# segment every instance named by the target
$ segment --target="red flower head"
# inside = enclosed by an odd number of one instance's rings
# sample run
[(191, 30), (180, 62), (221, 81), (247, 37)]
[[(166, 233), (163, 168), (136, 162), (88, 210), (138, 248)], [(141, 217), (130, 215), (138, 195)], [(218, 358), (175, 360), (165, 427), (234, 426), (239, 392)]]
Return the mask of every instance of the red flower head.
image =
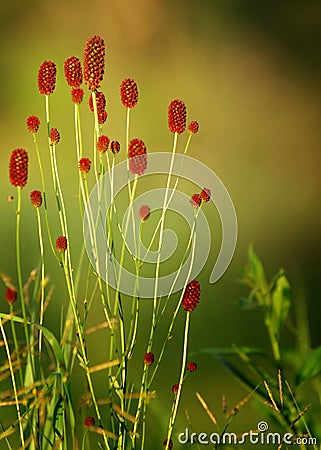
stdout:
[(195, 134), (197, 133), (199, 129), (199, 125), (197, 121), (192, 121), (188, 126), (188, 132), (191, 134)]
[(174, 384), (172, 387), (172, 392), (176, 394), (177, 394), (179, 388), (179, 384)]
[(51, 61), (44, 61), (40, 67), (39, 69), (38, 76), (38, 87), (40, 94), (47, 95), (48, 95), (52, 94), (55, 88), (56, 82), (56, 73), (57, 71), (55, 63)]
[(64, 253), (66, 251), (67, 247), (67, 238), (64, 236), (59, 236), (56, 240), (56, 250), (60, 253)]
[(42, 204), (42, 195), (41, 191), (37, 190), (35, 190), (30, 193), (30, 199), (32, 206), (36, 207), (37, 208), (41, 206)]
[(84, 52), (84, 79), (90, 90), (93, 91), (97, 90), (100, 86), (104, 75), (105, 65), (105, 45), (104, 40), (98, 36), (94, 36), (87, 40)]
[(82, 69), (80, 59), (74, 56), (70, 56), (72, 57), (67, 58), (64, 63), (64, 72), (66, 80), (69, 86), (77, 88), (79, 88), (82, 83)]
[(154, 360), (154, 354), (151, 352), (149, 352), (145, 354), (144, 359), (144, 363), (149, 366), (153, 364)]
[(59, 131), (55, 128), (51, 128), (50, 131), (50, 141), (51, 145), (57, 145), (59, 143), (60, 139), (60, 135)]
[(91, 165), (91, 161), (87, 158), (81, 158), (79, 161), (79, 169), (81, 173), (85, 174), (89, 172)]
[(150, 209), (148, 205), (142, 205), (139, 210), (138, 213), (138, 214), (142, 221), (146, 221), (149, 218), (150, 214)]
[(29, 132), (34, 133), (35, 133), (39, 130), (40, 122), (39, 118), (36, 116), (29, 116), (26, 121), (27, 128)]
[(132, 79), (128, 78), (123, 80), (120, 86), (120, 91), (121, 101), (126, 108), (132, 108), (137, 104), (138, 100), (138, 90), (136, 82)]
[(13, 186), (18, 186), (22, 187), (26, 185), (28, 176), (28, 153), (23, 148), (19, 148), (14, 150), (11, 154), (9, 169), (9, 173), (10, 181)]
[(191, 205), (195, 208), (198, 208), (201, 204), (202, 200), (200, 194), (193, 194), (190, 200)]
[(146, 147), (142, 140), (136, 138), (131, 141), (128, 148), (129, 166), (130, 172), (133, 174), (142, 175), (145, 171), (147, 166), (147, 162)]
[(184, 310), (191, 312), (192, 311), (197, 307), (199, 302), (200, 296), (200, 283), (195, 280), (191, 280), (187, 285), (184, 292), (183, 296), (182, 303)]
[(120, 143), (116, 140), (112, 140), (114, 141), (111, 141), (110, 145), (111, 151), (115, 154), (119, 153), (120, 149)]
[(186, 127), (186, 107), (184, 102), (180, 100), (176, 99), (171, 102), (168, 109), (168, 125), (169, 129), (171, 132), (180, 134), (183, 133)]
[(166, 450), (166, 448), (170, 450), (174, 449), (173, 448), (173, 442), (171, 438), (168, 444), (167, 441), (168, 443), (167, 437), (166, 440), (165, 438), (163, 442), (163, 446)]
[(193, 372), (197, 370), (197, 364), (194, 362), (189, 362), (187, 366), (187, 369), (191, 372)]
[(9, 305), (14, 303), (17, 299), (17, 291), (8, 287), (7, 287), (5, 295), (5, 298), (7, 302)]
[(104, 135), (102, 135), (98, 137), (98, 140), (96, 146), (97, 151), (101, 153), (105, 153), (107, 151), (109, 144), (110, 141), (108, 137)]
[(84, 93), (83, 89), (79, 88), (73, 88), (71, 91), (71, 98), (73, 103), (75, 104), (79, 104), (81, 103), (83, 99)]
[(89, 416), (84, 419), (84, 426), (88, 428), (94, 426), (95, 426), (95, 419), (91, 416)]
[[(107, 117), (107, 112), (105, 111), (106, 105), (106, 100), (105, 95), (101, 92), (96, 92), (95, 94), (96, 98), (96, 102), (98, 119), (99, 124), (103, 124), (106, 121)], [(89, 98), (89, 106), (91, 111), (94, 112), (94, 107), (93, 103), (92, 94)]]
[(211, 197), (211, 193), (210, 189), (207, 188), (203, 188), (203, 189), (200, 194), (201, 199), (203, 202), (207, 202), (209, 201)]

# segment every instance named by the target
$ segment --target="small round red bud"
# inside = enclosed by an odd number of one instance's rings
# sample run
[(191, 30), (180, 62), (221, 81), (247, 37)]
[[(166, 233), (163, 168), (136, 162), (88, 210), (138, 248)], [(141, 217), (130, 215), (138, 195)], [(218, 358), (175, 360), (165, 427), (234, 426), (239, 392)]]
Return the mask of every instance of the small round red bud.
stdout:
[(197, 364), (194, 362), (189, 362), (187, 366), (187, 369), (191, 372), (193, 372), (197, 370)]
[(207, 188), (203, 188), (203, 189), (200, 194), (201, 200), (204, 202), (208, 202), (210, 200), (211, 196), (211, 190)]
[(38, 73), (38, 87), (40, 94), (47, 95), (49, 95), (53, 93), (55, 88), (56, 82), (56, 73), (57, 71), (55, 63), (51, 61), (44, 61), (40, 67)]
[(201, 204), (202, 200), (200, 194), (193, 194), (190, 200), (191, 205), (195, 208), (198, 208)]
[(84, 93), (83, 89), (79, 88), (73, 88), (71, 91), (71, 99), (74, 104), (79, 104), (81, 103), (83, 99)]
[(56, 240), (56, 250), (60, 253), (64, 253), (66, 251), (67, 247), (67, 238), (64, 236), (59, 236)]
[(81, 158), (79, 161), (79, 168), (80, 172), (85, 174), (89, 172), (91, 165), (91, 161), (87, 158)]
[(186, 107), (184, 102), (180, 100), (176, 99), (171, 102), (168, 109), (168, 125), (169, 129), (171, 132), (180, 134), (183, 133), (186, 127)]
[(149, 366), (153, 364), (154, 360), (154, 354), (151, 352), (149, 352), (145, 354), (144, 359), (144, 363)]
[(8, 304), (13, 304), (17, 299), (17, 291), (8, 287), (7, 287), (5, 295), (5, 300), (6, 300)]
[(196, 134), (198, 132), (199, 128), (199, 123), (196, 121), (192, 121), (188, 126), (188, 132), (191, 134)]
[(30, 199), (32, 206), (36, 207), (37, 208), (41, 206), (42, 204), (42, 195), (41, 191), (37, 190), (35, 190), (30, 193)]
[(172, 450), (173, 448), (173, 442), (171, 438), (169, 442), (169, 444), (167, 439), (168, 438), (164, 439), (163, 443), (163, 447), (166, 449)]
[(34, 133), (35, 133), (39, 130), (40, 122), (39, 118), (36, 116), (29, 116), (26, 121), (27, 128), (29, 132)]
[(148, 205), (142, 205), (139, 210), (138, 213), (138, 214), (142, 221), (146, 221), (149, 218), (150, 214), (150, 209)]
[(96, 147), (97, 151), (101, 153), (105, 153), (107, 151), (109, 144), (110, 141), (108, 137), (104, 135), (102, 135), (98, 137), (98, 142), (97, 140)]
[(172, 387), (172, 392), (176, 394), (177, 394), (179, 388), (179, 384), (174, 384)]
[(91, 416), (89, 416), (84, 419), (84, 426), (88, 428), (94, 426), (95, 426), (95, 419)]
[(51, 128), (50, 131), (50, 141), (51, 145), (57, 145), (59, 143), (60, 139), (60, 135), (59, 131), (55, 128)]
[(121, 101), (126, 108), (132, 108), (137, 104), (138, 100), (138, 90), (136, 82), (132, 79), (131, 78), (127, 78), (122, 81), (120, 88), (120, 91)]
[(110, 145), (111, 151), (115, 154), (119, 153), (120, 149), (120, 145), (119, 141), (115, 140), (111, 141)]

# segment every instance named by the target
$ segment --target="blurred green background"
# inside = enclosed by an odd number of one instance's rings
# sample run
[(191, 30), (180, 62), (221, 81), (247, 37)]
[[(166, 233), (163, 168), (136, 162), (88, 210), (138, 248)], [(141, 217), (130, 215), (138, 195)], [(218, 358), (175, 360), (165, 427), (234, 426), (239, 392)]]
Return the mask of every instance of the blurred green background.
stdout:
[[(119, 101), (119, 84), (124, 77), (134, 77), (138, 84), (140, 100), (132, 116), (131, 135), (144, 139), (149, 151), (170, 151), (172, 138), (167, 129), (167, 106), (172, 99), (181, 98), (187, 103), (188, 119), (200, 122), (200, 133), (193, 139), (189, 154), (208, 165), (224, 182), (236, 207), (239, 225), (239, 238), (234, 258), (227, 272), (217, 284), (211, 286), (208, 281), (213, 263), (210, 259), (199, 278), (202, 284), (201, 304), (192, 318), (190, 351), (211, 347), (228, 347), (232, 344), (267, 347), (268, 342), (259, 311), (240, 312), (232, 302), (248, 292), (236, 281), (246, 261), (248, 247), (251, 242), (264, 261), (270, 277), (282, 266), (286, 269), (293, 291), (293, 302), (298, 295), (304, 298), (308, 307), (312, 347), (320, 345), (320, 257), (321, 237), (320, 182), (321, 6), (319, 1), (240, 1), (143, 0), (71, 1), (3, 0), (0, 5), (0, 81), (2, 88), (0, 108), (1, 143), (0, 162), (1, 179), (0, 214), (1, 251), (0, 270), (16, 278), (14, 248), (15, 204), (7, 202), (7, 196), (16, 194), (8, 180), (8, 163), (11, 151), (18, 146), (30, 151), (30, 179), (23, 193), (23, 267), (25, 279), (38, 262), (36, 220), (28, 199), (29, 191), (40, 187), (32, 139), (26, 130), (25, 119), (32, 114), (39, 115), (44, 125), (44, 101), (37, 89), (37, 69), (46, 58), (55, 61), (58, 67), (57, 87), (52, 99), (52, 125), (60, 130), (62, 139), (57, 150), (68, 208), (74, 221), (70, 223), (73, 244), (76, 249), (81, 239), (77, 200), (77, 171), (73, 141), (73, 110), (63, 72), (63, 61), (71, 54), (82, 58), (85, 41), (94, 34), (102, 35), (107, 45), (106, 74), (103, 85), (109, 116), (104, 132), (111, 138), (124, 142), (125, 113)], [(189, 408), (192, 423), (197, 430), (206, 418), (194, 394), (199, 389), (213, 408), (219, 410), (221, 395), (226, 394), (230, 408), (247, 393), (209, 356), (198, 356), (199, 371), (188, 379), (181, 406), (180, 427), (187, 425), (183, 409)], [(161, 377), (154, 384), (159, 396), (151, 407), (153, 436), (158, 436), (157, 428), (166, 426), (171, 399), (171, 385), (177, 381), (179, 370), (182, 322), (177, 328)], [(55, 292), (46, 321), (47, 326), (58, 332), (61, 309), (66, 297), (61, 271), (49, 256), (47, 267)], [(261, 416), (249, 405), (249, 415), (240, 413), (235, 424), (237, 430), (255, 426)], [(91, 152), (91, 120), (83, 104), (85, 146)], [(44, 131), (40, 141), (46, 154), (46, 141)], [(149, 323), (148, 303), (143, 318)], [(1, 310), (7, 310), (3, 299)], [(1, 286), (2, 298), (6, 289)]]

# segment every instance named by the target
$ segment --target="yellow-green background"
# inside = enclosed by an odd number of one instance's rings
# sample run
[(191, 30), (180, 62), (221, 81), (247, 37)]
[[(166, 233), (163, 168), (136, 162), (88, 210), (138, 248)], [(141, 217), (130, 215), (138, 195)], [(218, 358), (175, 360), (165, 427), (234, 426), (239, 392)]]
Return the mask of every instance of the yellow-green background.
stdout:
[[(320, 344), (319, 320), (320, 310), (320, 150), (321, 4), (316, 1), (215, 1), (99, 0), (92, 2), (3, 0), (0, 6), (0, 82), (1, 90), (0, 113), (1, 140), (0, 159), (0, 220), (1, 251), (0, 270), (10, 275), (16, 283), (14, 243), (15, 205), (7, 202), (7, 196), (16, 194), (8, 179), (8, 164), (10, 153), (15, 147), (25, 147), (30, 153), (30, 179), (23, 193), (23, 277), (38, 263), (35, 214), (28, 202), (29, 191), (40, 186), (32, 140), (25, 127), (25, 118), (33, 113), (40, 116), (44, 125), (44, 100), (37, 90), (37, 70), (44, 59), (54, 60), (58, 67), (57, 87), (52, 99), (52, 124), (61, 131), (61, 143), (57, 149), (69, 212), (75, 223), (70, 223), (75, 248), (82, 239), (75, 234), (79, 226), (75, 157), (72, 136), (73, 129), (72, 106), (63, 73), (63, 61), (72, 54), (81, 57), (86, 39), (95, 34), (101, 35), (107, 44), (105, 80), (103, 84), (109, 116), (105, 129), (107, 136), (124, 141), (125, 113), (119, 101), (119, 84), (124, 77), (133, 77), (138, 82), (140, 98), (132, 117), (131, 135), (144, 139), (149, 151), (170, 150), (172, 138), (167, 129), (167, 106), (172, 99), (181, 98), (187, 103), (188, 119), (200, 121), (200, 131), (193, 141), (189, 154), (208, 165), (223, 180), (235, 204), (239, 225), (239, 238), (233, 262), (224, 276), (214, 287), (207, 282), (212, 265), (210, 260), (201, 275), (202, 295), (200, 306), (193, 315), (189, 350), (194, 351), (207, 347), (229, 346), (233, 344), (268, 346), (260, 312), (240, 312), (232, 302), (247, 292), (237, 281), (240, 267), (245, 264), (250, 242), (264, 260), (270, 277), (283, 265), (294, 288), (293, 299), (303, 295), (308, 306), (313, 347)], [(188, 407), (195, 430), (202, 430), (202, 420), (210, 426), (193, 393), (198, 389), (214, 409), (219, 412), (221, 395), (226, 394), (230, 408), (247, 393), (212, 358), (198, 356), (199, 370), (187, 380), (180, 412), (180, 428), (185, 427), (184, 409)], [(180, 357), (182, 323), (175, 335), (160, 378), (154, 383), (159, 395), (153, 406), (152, 436), (162, 438), (169, 410), (171, 398), (171, 385), (177, 382)], [(56, 331), (65, 295), (61, 272), (48, 251), (48, 267), (55, 292), (45, 324)], [(249, 406), (246, 414), (240, 413), (235, 422), (236, 430), (254, 427), (260, 418), (256, 410)], [(91, 121), (84, 103), (84, 135), (89, 154), (91, 150)], [(43, 153), (47, 152), (44, 127), (40, 139)], [(1, 310), (6, 311), (3, 285), (1, 291)], [(53, 221), (53, 234), (59, 234), (58, 224)], [(149, 317), (147, 312), (142, 315), (147, 325)], [(99, 318), (91, 317), (92, 324)]]

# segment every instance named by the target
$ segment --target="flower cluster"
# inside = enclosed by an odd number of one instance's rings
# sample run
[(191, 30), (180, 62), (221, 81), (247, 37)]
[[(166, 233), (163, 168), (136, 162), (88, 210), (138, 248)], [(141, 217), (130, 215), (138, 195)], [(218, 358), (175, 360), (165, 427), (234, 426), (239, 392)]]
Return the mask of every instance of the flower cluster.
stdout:
[(172, 133), (176, 133), (180, 134), (183, 133), (186, 127), (186, 105), (182, 100), (176, 99), (171, 102), (168, 109), (168, 125), (169, 129)]
[(131, 78), (127, 78), (122, 81), (120, 88), (120, 91), (121, 101), (126, 108), (132, 108), (137, 104), (138, 100), (138, 90), (136, 82), (132, 79)]
[(10, 162), (9, 167), (9, 173), (10, 181), (13, 186), (17, 186), (22, 187), (26, 185), (28, 177), (28, 155), (27, 151), (21, 148), (13, 150), (11, 154)]
[(200, 283), (196, 280), (191, 280), (187, 285), (184, 292), (182, 301), (182, 305), (185, 311), (191, 312), (198, 306), (200, 297)]
[(87, 40), (84, 52), (84, 79), (86, 83), (91, 91), (96, 91), (100, 86), (103, 79), (105, 68), (105, 45), (104, 40), (98, 36), (94, 36)]
[(143, 141), (137, 138), (131, 141), (129, 145), (128, 151), (129, 163), (129, 169), (132, 174), (142, 175), (145, 171), (147, 166), (147, 162), (146, 147)]

